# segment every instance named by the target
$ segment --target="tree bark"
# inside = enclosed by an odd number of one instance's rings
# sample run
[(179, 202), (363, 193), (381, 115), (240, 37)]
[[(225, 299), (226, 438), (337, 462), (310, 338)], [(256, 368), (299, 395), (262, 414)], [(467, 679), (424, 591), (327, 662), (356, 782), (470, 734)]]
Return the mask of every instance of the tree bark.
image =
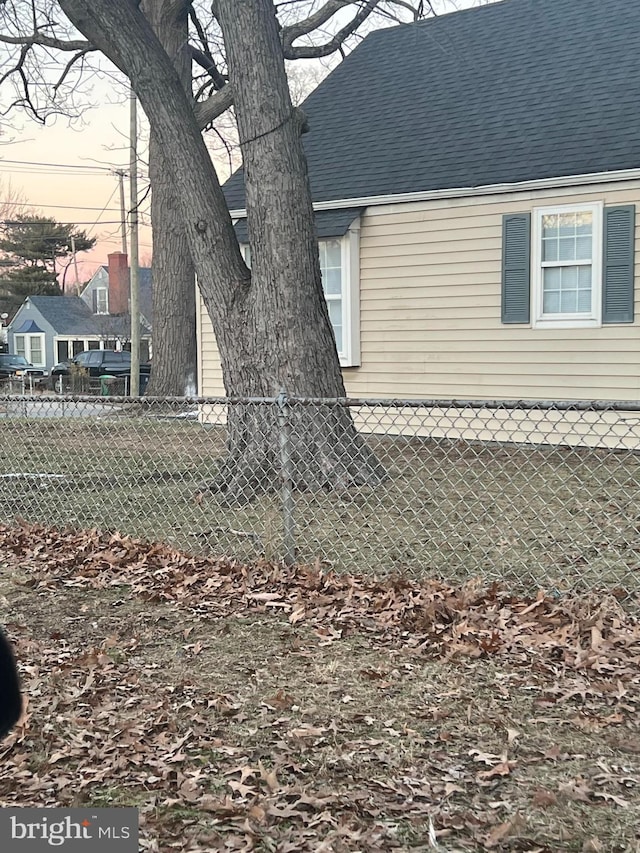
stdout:
[[(251, 275), (244, 264), (217, 176), (177, 72), (144, 16), (130, 0), (60, 0), (60, 5), (76, 27), (110, 58), (129, 78), (146, 113), (172, 180), (202, 295), (214, 329), (220, 354), (226, 393), (238, 397), (274, 397), (283, 388), (289, 395), (331, 398), (345, 395), (334, 338), (322, 289), (312, 206), (297, 111), (291, 106), (273, 0), (218, 0), (216, 6), (225, 40), (244, 157), (252, 267)], [(316, 408), (295, 406), (290, 424), (290, 472), (295, 488), (346, 487), (354, 483), (378, 483), (385, 474), (356, 431), (348, 410), (342, 407)], [(236, 501), (279, 488), (278, 434), (275, 407), (259, 412), (253, 406), (237, 405), (229, 410), (229, 459), (215, 485)]]
[[(153, 370), (146, 393), (152, 396), (195, 395), (197, 391), (197, 370), (195, 274), (188, 242), (182, 223), (179, 205), (171, 178), (170, 168), (165, 162), (161, 144), (152, 128), (149, 149), (149, 172), (152, 191), (151, 202), (151, 217), (153, 236)], [(162, 46), (173, 63), (188, 97), (191, 89), (191, 63), (188, 48), (188, 3), (167, 2), (167, 0), (144, 0), (142, 7)]]

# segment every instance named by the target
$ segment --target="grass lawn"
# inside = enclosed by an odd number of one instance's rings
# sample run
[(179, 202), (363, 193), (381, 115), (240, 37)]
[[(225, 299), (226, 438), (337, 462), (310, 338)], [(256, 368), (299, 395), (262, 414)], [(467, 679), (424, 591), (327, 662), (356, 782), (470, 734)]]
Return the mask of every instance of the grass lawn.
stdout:
[[(390, 476), (382, 486), (335, 493), (298, 493), (295, 497), (296, 542), (300, 561), (312, 564), (317, 558), (339, 571), (401, 572), (408, 577), (438, 577), (458, 583), (479, 576), (486, 580), (504, 580), (513, 588), (558, 591), (620, 588), (633, 598), (640, 592), (638, 521), (640, 514), (640, 455), (633, 452), (371, 436), (369, 440)], [(0, 417), (0, 521), (11, 522), (17, 518), (59, 525), (117, 530), (196, 552), (245, 560), (278, 558), (282, 553), (282, 522), (279, 495), (265, 495), (244, 506), (229, 506), (216, 494), (200, 491), (202, 484), (213, 481), (225, 445), (224, 431), (184, 419), (126, 416), (106, 409), (104, 417)]]
[(22, 725), (1, 744), (0, 805), (133, 805), (140, 808), (142, 851), (424, 851), (601, 851), (627, 853), (640, 850), (637, 814), (640, 806), (640, 627), (611, 597), (521, 598), (473, 584), (458, 589), (435, 581), (377, 580), (302, 567), (289, 569), (264, 561), (245, 565), (189, 555), (122, 537), (16, 525), (0, 528), (0, 616), (16, 645), (29, 704)]

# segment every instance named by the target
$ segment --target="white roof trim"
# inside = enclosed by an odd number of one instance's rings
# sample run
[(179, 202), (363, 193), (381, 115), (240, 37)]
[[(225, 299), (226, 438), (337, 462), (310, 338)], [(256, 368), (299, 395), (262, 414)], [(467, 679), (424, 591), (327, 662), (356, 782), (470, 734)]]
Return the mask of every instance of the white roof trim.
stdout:
[[(416, 202), (441, 199), (457, 198), (486, 195), (577, 186), (585, 184), (597, 184), (636, 180), (640, 179), (640, 168), (633, 169), (540, 179), (518, 182), (424, 191), (342, 199), (314, 203), (313, 208), (318, 211), (352, 207)], [(246, 217), (247, 213), (246, 209), (235, 209), (230, 212), (233, 219)]]

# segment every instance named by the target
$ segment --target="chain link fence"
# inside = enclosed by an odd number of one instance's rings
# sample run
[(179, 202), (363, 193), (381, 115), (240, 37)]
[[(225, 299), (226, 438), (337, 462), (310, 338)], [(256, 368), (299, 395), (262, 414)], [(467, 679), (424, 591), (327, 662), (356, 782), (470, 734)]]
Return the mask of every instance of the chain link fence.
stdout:
[(341, 571), (440, 577), (454, 583), (477, 577), (519, 589), (556, 591), (608, 589), (629, 600), (640, 592), (640, 404), (552, 402), (305, 400), (284, 397), (254, 400), (70, 397), (29, 394), (0, 396), (0, 522), (10, 524), (20, 519), (52, 525), (107, 529), (173, 545), (185, 550), (248, 561), (262, 559), (321, 563)]

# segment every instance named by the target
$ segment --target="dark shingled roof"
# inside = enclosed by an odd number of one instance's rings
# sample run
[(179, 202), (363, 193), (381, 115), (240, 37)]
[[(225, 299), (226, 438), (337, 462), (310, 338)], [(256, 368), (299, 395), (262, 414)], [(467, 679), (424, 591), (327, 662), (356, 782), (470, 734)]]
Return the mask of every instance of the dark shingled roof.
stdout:
[[(640, 101), (640, 2), (636, 0), (505, 0), (494, 4), (371, 33), (312, 93), (303, 106), (312, 130), (304, 137), (314, 202), (522, 181), (640, 167), (640, 135), (637, 118)], [(224, 189), (231, 210), (245, 207), (243, 181), (240, 171), (230, 178)]]
[(31, 303), (54, 328), (59, 335), (100, 334), (96, 324), (95, 316), (83, 300), (78, 297), (52, 296), (29, 296)]

